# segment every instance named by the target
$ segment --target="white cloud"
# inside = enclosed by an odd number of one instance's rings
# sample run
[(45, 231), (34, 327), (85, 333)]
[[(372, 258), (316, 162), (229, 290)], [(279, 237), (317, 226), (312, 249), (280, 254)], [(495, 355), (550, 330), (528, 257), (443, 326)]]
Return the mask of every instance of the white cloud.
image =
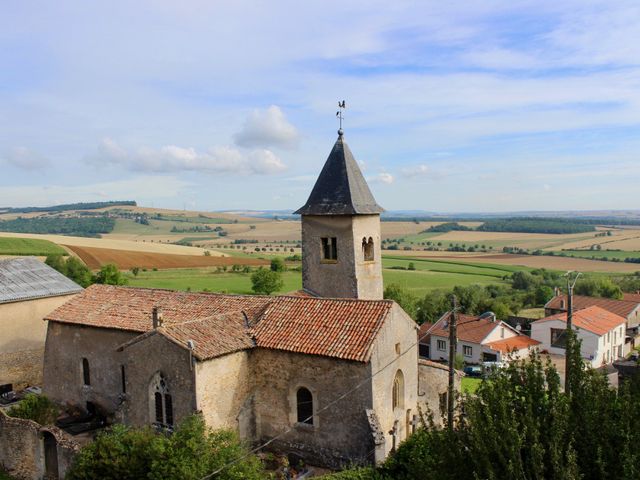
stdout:
[(123, 166), (131, 170), (137, 171), (163, 173), (191, 171), (206, 173), (225, 173), (247, 175), (257, 174), (261, 175), (278, 173), (287, 169), (285, 165), (271, 150), (257, 149), (245, 153), (232, 147), (225, 146), (211, 148), (205, 152), (198, 152), (192, 147), (187, 148), (174, 145), (164, 146), (158, 149), (146, 147), (130, 152), (120, 146), (112, 139), (106, 138), (101, 142), (96, 155), (89, 157), (90, 162), (96, 164), (114, 164)]
[(278, 106), (273, 105), (265, 110), (255, 109), (248, 117), (243, 127), (234, 137), (236, 144), (243, 147), (282, 147), (287, 148), (296, 147), (299, 136), (297, 129), (287, 121), (283, 112)]
[(431, 169), (427, 165), (423, 164), (402, 168), (401, 171), (402, 175), (406, 177), (423, 176), (431, 173)]
[(24, 147), (15, 147), (5, 154), (4, 157), (5, 162), (20, 169), (27, 170), (35, 170), (47, 167), (50, 165), (49, 159), (31, 150)]
[(375, 176), (367, 178), (367, 181), (371, 183), (378, 183), (391, 184), (395, 181), (394, 176), (390, 174), (385, 172), (382, 172)]

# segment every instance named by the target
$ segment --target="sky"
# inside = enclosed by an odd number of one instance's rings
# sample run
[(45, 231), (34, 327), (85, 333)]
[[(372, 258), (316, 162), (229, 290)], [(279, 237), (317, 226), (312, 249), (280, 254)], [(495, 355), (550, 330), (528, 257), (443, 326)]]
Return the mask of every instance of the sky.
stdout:
[(81, 201), (136, 200), (140, 205), (194, 210), (295, 209), (303, 205), (336, 139), (338, 101), (345, 99), (344, 134), (379, 204), (389, 210), (425, 210), (433, 212), (473, 212), (637, 209), (640, 169), (640, 3), (636, 0), (582, 0), (348, 1), (139, 0), (135, 1), (0, 1), (0, 206), (38, 206)]

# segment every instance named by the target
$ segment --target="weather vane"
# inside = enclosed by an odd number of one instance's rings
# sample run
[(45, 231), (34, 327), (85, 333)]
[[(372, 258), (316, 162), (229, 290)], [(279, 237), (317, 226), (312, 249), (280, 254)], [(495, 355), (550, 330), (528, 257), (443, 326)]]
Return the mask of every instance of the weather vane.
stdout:
[(342, 123), (344, 117), (343, 114), (345, 108), (346, 110), (346, 105), (345, 100), (340, 101), (338, 103), (339, 110), (336, 112), (336, 116), (339, 120), (339, 127), (338, 134), (341, 135), (343, 134)]

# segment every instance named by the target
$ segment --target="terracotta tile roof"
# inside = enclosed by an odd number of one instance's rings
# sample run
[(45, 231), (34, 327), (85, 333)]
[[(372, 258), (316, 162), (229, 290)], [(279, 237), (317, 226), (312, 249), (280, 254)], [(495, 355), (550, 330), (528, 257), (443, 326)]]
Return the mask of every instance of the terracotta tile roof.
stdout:
[(392, 301), (382, 300), (378, 301), (366, 300), (290, 297), (275, 297), (260, 317), (254, 331), (257, 347), (320, 355), (364, 362), (368, 361), (371, 347), (376, 336), (393, 305)]
[(157, 306), (163, 309), (163, 326), (156, 331), (185, 348), (187, 340), (194, 340), (198, 358), (206, 359), (254, 346), (367, 362), (375, 338), (393, 305), (393, 301), (380, 301), (307, 297), (228, 295), (205, 293), (190, 293), (165, 290), (94, 285), (47, 316), (47, 320), (58, 322), (119, 329), (145, 333), (120, 348), (150, 336), (152, 327), (152, 309)]
[[(592, 306), (598, 306), (608, 311), (626, 318), (631, 314), (640, 303), (640, 300), (618, 300), (614, 299), (574, 295), (573, 298), (573, 308), (576, 310), (583, 309)], [(566, 311), (567, 305), (567, 299), (566, 294), (552, 298), (545, 306), (545, 308)], [(564, 307), (561, 306), (564, 301)]]
[(541, 343), (525, 335), (519, 335), (517, 336), (503, 339), (489, 343), (486, 346), (495, 351), (499, 351), (503, 353), (509, 353), (515, 350), (516, 351), (533, 347)]
[(419, 327), (418, 334), (418, 340), (422, 343), (428, 343), (430, 337), (429, 330), (430, 329), (434, 326), (434, 323), (429, 322), (425, 322)]
[(212, 316), (205, 319), (192, 321), (158, 328), (158, 332), (181, 346), (186, 346), (189, 340), (194, 341), (194, 355), (200, 360), (205, 360), (242, 350), (253, 348), (255, 344), (251, 336), (246, 317), (241, 312)]
[(256, 316), (272, 299), (272, 297), (247, 295), (223, 295), (219, 294), (182, 292), (158, 289), (120, 287), (105, 285), (92, 285), (83, 292), (48, 315), (45, 320), (107, 328), (119, 329), (145, 333), (152, 328), (152, 309), (157, 306), (162, 308), (164, 326), (205, 318), (220, 314), (243, 311), (251, 318)]
[[(458, 314), (457, 333), (458, 340), (467, 342), (480, 344), (496, 326), (501, 325), (501, 322), (493, 322), (488, 319), (484, 319), (477, 316), (462, 314)], [(444, 326), (445, 322), (449, 320), (451, 312), (446, 312), (436, 323), (429, 332), (430, 335), (445, 337), (449, 337), (449, 328)]]
[[(587, 330), (600, 336), (607, 333), (614, 328), (627, 322), (624, 317), (615, 314), (598, 306), (592, 306), (574, 312), (572, 320), (574, 326)], [(533, 322), (534, 323), (541, 323), (553, 320), (559, 320), (566, 322), (567, 313), (558, 313)]]
[(634, 302), (640, 304), (640, 292), (635, 292), (637, 293), (623, 293), (623, 297), (622, 300), (627, 301)]

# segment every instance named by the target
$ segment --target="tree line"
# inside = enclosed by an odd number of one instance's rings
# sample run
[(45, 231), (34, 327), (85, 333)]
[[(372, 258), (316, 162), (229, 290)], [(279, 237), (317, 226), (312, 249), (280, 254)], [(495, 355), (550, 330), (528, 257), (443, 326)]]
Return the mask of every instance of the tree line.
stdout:
[(96, 273), (92, 273), (91, 271), (81, 260), (74, 256), (70, 256), (66, 258), (61, 255), (55, 254), (47, 256), (45, 263), (76, 283), (84, 288), (96, 283), (114, 285), (124, 285), (128, 282), (115, 264), (107, 264), (102, 266)]
[(0, 208), (5, 213), (23, 213), (46, 212), (57, 212), (79, 210), (91, 210), (119, 206), (137, 206), (136, 201), (108, 201), (104, 202), (85, 202), (66, 204), (57, 205), (46, 207), (27, 207), (11, 208), (13, 207)]
[(0, 221), (0, 231), (19, 233), (54, 234), (88, 237), (98, 237), (102, 234), (110, 233), (115, 228), (115, 219), (104, 216), (97, 216), (95, 217), (75, 217), (71, 218), (59, 217), (47, 217), (25, 218), (19, 217), (15, 219)]

